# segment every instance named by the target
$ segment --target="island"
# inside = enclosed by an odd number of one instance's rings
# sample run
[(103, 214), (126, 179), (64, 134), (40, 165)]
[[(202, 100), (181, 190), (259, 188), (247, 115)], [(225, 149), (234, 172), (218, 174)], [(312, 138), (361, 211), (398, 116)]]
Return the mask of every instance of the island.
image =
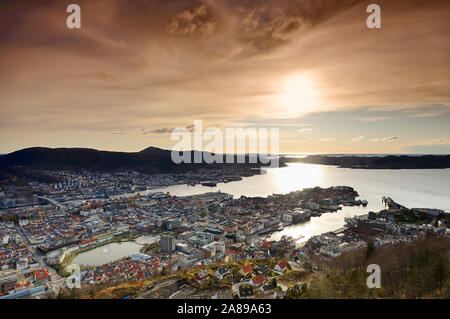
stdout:
[(375, 156), (363, 156), (349, 155), (343, 156), (311, 155), (303, 158), (291, 157), (283, 157), (279, 162), (288, 163), (296, 162), (313, 164), (330, 165), (337, 166), (343, 168), (366, 169), (441, 169), (450, 168), (450, 155), (397, 155)]

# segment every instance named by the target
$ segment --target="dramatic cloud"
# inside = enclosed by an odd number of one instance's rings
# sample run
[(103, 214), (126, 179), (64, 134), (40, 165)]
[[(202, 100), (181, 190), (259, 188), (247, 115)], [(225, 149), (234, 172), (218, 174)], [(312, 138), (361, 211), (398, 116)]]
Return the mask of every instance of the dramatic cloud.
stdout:
[(191, 10), (185, 10), (180, 13), (175, 15), (168, 26), (168, 28), (172, 33), (185, 34), (191, 34), (198, 33), (205, 36), (213, 34), (216, 28), (218, 22), (214, 18), (210, 13), (205, 5), (202, 5), (195, 7)]
[(185, 127), (178, 127), (168, 128), (166, 127), (157, 129), (149, 130), (145, 129), (141, 129), (141, 133), (145, 135), (160, 134), (171, 134), (175, 130), (179, 128), (184, 128), (191, 132), (193, 132), (194, 128), (194, 125), (189, 125)]
[(450, 144), (450, 139), (447, 139), (438, 138), (429, 140), (423, 142), (423, 144), (434, 145), (446, 144)]
[[(172, 0), (127, 1), (123, 0), (77, 0), (81, 8), (82, 28), (78, 30), (65, 27), (67, 3), (57, 0), (18, 0), (0, 2), (0, 119), (1, 153), (35, 145), (109, 147), (119, 150), (138, 150), (151, 145), (170, 147), (169, 131), (200, 119), (209, 125), (229, 126), (256, 121), (262, 126), (270, 126), (274, 123), (289, 132), (282, 132), (281, 137), (289, 140), (291, 133), (299, 137), (295, 130), (306, 116), (323, 113), (321, 124), (315, 123), (314, 130), (349, 144), (340, 146), (341, 150), (356, 151), (365, 143), (352, 144), (350, 139), (356, 135), (373, 136), (401, 134), (403, 142), (411, 144), (438, 136), (446, 136), (446, 132), (437, 130), (436, 123), (441, 125), (450, 107), (450, 40), (450, 2), (446, 0), (377, 0), (382, 10), (382, 29), (370, 30), (365, 26), (367, 0)], [(421, 109), (405, 116), (399, 128), (381, 132), (381, 125), (395, 125), (399, 119), (386, 115), (355, 114), (358, 109), (385, 112)], [(325, 146), (306, 145), (293, 141), (280, 150), (317, 151), (326, 151)], [(356, 112), (350, 117), (337, 121), (331, 116), (348, 110)], [(408, 128), (414, 128), (418, 122), (424, 125), (420, 131), (403, 134)], [(344, 127), (338, 123), (353, 121)], [(127, 134), (112, 134), (112, 130)], [(429, 131), (431, 136), (420, 136)]]
[(152, 134), (168, 134), (172, 132), (173, 132), (174, 129), (172, 128), (163, 128), (159, 129), (156, 129), (148, 131), (147, 131), (144, 129), (142, 130), (143, 134), (147, 135)]
[(360, 136), (353, 138), (349, 141), (354, 142), (359, 142), (363, 140), (364, 138), (364, 136)]
[(380, 142), (378, 141), (385, 142), (389, 142), (394, 141), (399, 139), (399, 137), (397, 136), (388, 136), (390, 137), (380, 138), (374, 138), (369, 140), (372, 142)]

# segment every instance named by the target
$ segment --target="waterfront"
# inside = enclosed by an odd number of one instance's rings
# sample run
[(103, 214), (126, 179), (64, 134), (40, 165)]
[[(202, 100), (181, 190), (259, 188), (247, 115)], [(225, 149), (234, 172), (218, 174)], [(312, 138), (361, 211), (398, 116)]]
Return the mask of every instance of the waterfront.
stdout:
[(135, 242), (122, 242), (120, 243), (112, 243), (99, 247), (95, 248), (79, 254), (73, 259), (72, 264), (82, 265), (97, 266), (121, 259), (121, 258), (128, 257), (134, 254), (139, 252), (142, 247), (142, 245)]
[(243, 195), (248, 197), (263, 196), (288, 193), (292, 191), (314, 186), (327, 187), (341, 185), (351, 186), (360, 193), (360, 198), (370, 201), (367, 210), (378, 210), (382, 208), (381, 201), (381, 196), (388, 196), (409, 207), (431, 207), (450, 211), (450, 169), (427, 169), (383, 170), (353, 169), (313, 164), (291, 163), (288, 167), (280, 168), (265, 168), (267, 174), (244, 177), (241, 181), (226, 183), (220, 183), (215, 187), (180, 185), (176, 185), (160, 189), (156, 189), (149, 192), (161, 191), (168, 192), (172, 195), (181, 196), (198, 194), (206, 192), (219, 191), (230, 194), (237, 198)]
[[(297, 245), (303, 243), (313, 236), (338, 229), (344, 226), (344, 218), (367, 214), (370, 211), (378, 211), (384, 208), (380, 198), (387, 196), (408, 207), (422, 207), (437, 208), (450, 211), (450, 198), (448, 190), (450, 186), (450, 169), (398, 170), (373, 170), (340, 168), (332, 166), (298, 163), (291, 163), (288, 167), (280, 168), (265, 168), (265, 174), (246, 177), (239, 181), (227, 183), (219, 183), (216, 187), (177, 185), (141, 192), (142, 195), (155, 192), (168, 192), (172, 195), (181, 196), (186, 196), (218, 191), (231, 194), (237, 199), (241, 196), (254, 197), (258, 196), (265, 197), (272, 194), (284, 194), (304, 188), (317, 186), (324, 187), (346, 185), (353, 187), (359, 194), (360, 198), (368, 201), (368, 206), (345, 206), (338, 212), (323, 214), (319, 217), (311, 217), (310, 221), (298, 224), (287, 226), (281, 231), (274, 232), (268, 239), (278, 241), (284, 235), (291, 236), (296, 239)], [(113, 243), (84, 252), (74, 258), (73, 263), (83, 265), (101, 265), (139, 252), (142, 244), (157, 241), (155, 237), (141, 237), (135, 242)], [(129, 196), (133, 194), (123, 194), (116, 197)]]
[[(450, 215), (440, 211), (405, 210), (404, 216), (388, 215), (393, 221), (386, 222), (386, 211), (381, 212), (375, 222), (356, 217), (348, 220), (350, 227), (343, 229), (345, 218), (383, 209), (381, 198), (387, 195), (405, 206), (449, 209), (448, 184), (450, 170), (373, 170), (349, 169), (292, 162), (289, 167), (265, 169), (265, 175), (257, 175), (234, 182), (221, 183), (214, 187), (180, 185), (145, 191), (140, 194), (153, 196), (130, 196), (134, 194), (121, 194), (122, 200), (85, 200), (76, 205), (66, 203), (68, 208), (53, 200), (52, 205), (41, 205), (36, 208), (14, 210), (20, 221), (18, 227), (12, 223), (4, 225), (4, 234), (13, 236), (16, 227), (28, 242), (41, 250), (52, 252), (43, 257), (48, 265), (59, 263), (66, 254), (81, 252), (69, 262), (79, 265), (91, 266), (83, 272), (83, 282), (87, 285), (117, 281), (143, 280), (163, 271), (177, 271), (199, 265), (209, 265), (228, 258), (238, 261), (254, 258), (271, 258), (286, 249), (296, 256), (303, 256), (312, 249), (318, 254), (330, 257), (339, 256), (342, 252), (364, 247), (367, 241), (365, 230), (361, 232), (355, 225), (362, 225), (372, 232), (377, 245), (387, 245), (423, 238), (430, 226), (438, 234), (449, 235)], [(50, 250), (62, 244), (62, 239), (54, 239), (59, 234), (70, 234), (73, 239), (83, 228), (82, 241), (64, 250)], [(7, 252), (7, 259), (27, 252), (21, 249), (15, 235), (13, 249)], [(163, 240), (160, 245), (158, 233), (162, 233), (175, 240), (176, 248)], [(135, 241), (117, 242), (128, 232)], [(37, 267), (32, 255), (28, 267)], [(344, 237), (329, 233), (339, 229)], [(362, 205), (362, 200), (368, 200), (367, 208)], [(321, 243), (320, 249), (310, 243)], [(48, 233), (50, 224), (54, 233)], [(309, 240), (314, 235), (324, 235)], [(24, 267), (19, 262), (16, 267)], [(49, 243), (42, 244), (48, 238)], [(201, 178), (209, 177), (201, 174)]]
[(176, 185), (165, 188), (150, 191), (170, 192), (171, 195), (184, 196), (216, 191), (220, 191), (231, 194), (236, 198), (243, 195), (249, 197), (288, 193), (292, 191), (315, 186), (325, 187), (341, 185), (347, 185), (352, 187), (359, 193), (360, 198), (368, 201), (367, 207), (344, 207), (340, 212), (324, 214), (320, 217), (312, 217), (309, 222), (286, 227), (283, 231), (274, 233), (270, 239), (278, 240), (282, 235), (289, 235), (298, 238), (298, 243), (304, 242), (312, 236), (341, 228), (344, 224), (344, 218), (366, 214), (370, 211), (378, 211), (384, 208), (381, 201), (382, 196), (387, 196), (408, 207), (421, 207), (436, 208), (450, 211), (450, 169), (382, 170), (352, 169), (313, 164), (291, 163), (288, 167), (280, 168), (265, 168), (266, 174), (243, 178), (241, 181), (219, 184), (215, 187)]
[[(254, 197), (259, 196), (264, 197), (274, 194), (284, 194), (305, 188), (318, 186), (323, 187), (346, 185), (353, 187), (359, 194), (360, 198), (368, 201), (368, 206), (344, 207), (339, 212), (323, 214), (319, 217), (311, 217), (311, 220), (304, 223), (287, 226), (284, 230), (273, 233), (269, 238), (273, 240), (278, 240), (284, 235), (291, 236), (296, 239), (298, 244), (303, 243), (313, 236), (338, 229), (344, 226), (344, 218), (367, 214), (370, 211), (378, 211), (384, 208), (380, 198), (387, 196), (410, 208), (417, 207), (437, 208), (450, 212), (450, 169), (406, 169), (402, 170), (360, 169), (339, 168), (334, 166), (298, 163), (290, 163), (288, 167), (278, 168), (264, 168), (265, 174), (246, 177), (239, 181), (227, 183), (220, 183), (215, 187), (210, 187), (199, 185), (177, 185), (141, 192), (142, 195), (157, 192), (168, 192), (172, 195), (179, 196), (187, 196), (219, 191), (230, 194), (237, 198), (241, 196)], [(123, 194), (115, 197), (131, 196), (133, 194)]]

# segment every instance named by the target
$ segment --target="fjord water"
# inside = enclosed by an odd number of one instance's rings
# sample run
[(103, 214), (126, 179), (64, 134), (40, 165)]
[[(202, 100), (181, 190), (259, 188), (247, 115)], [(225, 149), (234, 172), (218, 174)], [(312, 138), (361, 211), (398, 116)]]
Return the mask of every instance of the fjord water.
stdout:
[[(370, 211), (378, 211), (384, 208), (381, 201), (382, 196), (388, 196), (403, 205), (412, 208), (422, 207), (443, 209), (450, 212), (450, 169), (384, 170), (352, 169), (321, 165), (297, 163), (291, 163), (288, 167), (280, 168), (265, 168), (266, 174), (246, 177), (239, 181), (227, 183), (220, 183), (215, 187), (179, 185), (144, 192), (143, 194), (152, 193), (157, 191), (168, 192), (177, 196), (184, 196), (216, 191), (220, 191), (231, 194), (236, 198), (243, 195), (248, 197), (263, 196), (274, 194), (283, 194), (309, 187), (321, 186), (326, 187), (344, 185), (353, 187), (359, 194), (361, 199), (366, 199), (368, 203), (367, 207), (344, 207), (339, 212), (323, 214), (319, 217), (311, 217), (311, 221), (285, 227), (283, 231), (275, 232), (270, 236), (270, 240), (278, 240), (284, 235), (292, 236), (300, 245), (312, 236), (339, 229), (345, 225), (344, 218), (359, 215), (366, 214)], [(139, 251), (142, 243), (137, 239), (136, 243), (114, 243), (79, 254), (72, 263), (88, 265), (101, 265), (133, 254)]]
[(240, 182), (220, 183), (215, 187), (178, 185), (152, 191), (167, 191), (176, 196), (183, 196), (215, 191), (220, 191), (231, 194), (236, 198), (242, 195), (249, 197), (258, 196), (267, 196), (273, 194), (283, 194), (309, 187), (326, 187), (344, 185), (353, 187), (359, 194), (361, 199), (366, 199), (368, 203), (367, 207), (344, 207), (340, 212), (323, 214), (319, 217), (312, 217), (310, 221), (305, 223), (286, 227), (283, 231), (274, 233), (271, 238), (277, 240), (283, 235), (289, 235), (298, 238), (299, 243), (307, 240), (312, 236), (337, 229), (345, 225), (343, 218), (366, 214), (370, 211), (378, 211), (384, 208), (381, 202), (382, 196), (389, 196), (397, 202), (409, 208), (416, 208), (421, 207), (442, 209), (450, 212), (450, 169), (404, 169), (400, 170), (360, 169), (339, 168), (334, 166), (298, 163), (291, 163), (288, 167), (278, 168), (266, 168), (266, 174), (243, 178)]
[(89, 266), (97, 266), (116, 261), (125, 257), (128, 257), (136, 253), (139, 253), (144, 244), (151, 244), (159, 241), (161, 237), (157, 236), (141, 236), (136, 239), (135, 242), (130, 242), (112, 243), (102, 246), (83, 252), (79, 254), (74, 258), (72, 262), (73, 264)]
[(360, 169), (340, 168), (333, 166), (297, 163), (291, 163), (288, 167), (278, 168), (265, 168), (267, 174), (245, 177), (241, 181), (226, 183), (219, 183), (216, 187), (177, 185), (150, 191), (169, 191), (171, 195), (182, 196), (198, 194), (207, 192), (220, 191), (231, 194), (236, 198), (243, 195), (248, 197), (261, 196), (267, 196), (273, 194), (284, 194), (293, 191), (315, 186), (326, 187), (344, 185), (353, 187), (359, 194), (361, 199), (369, 200), (368, 210), (382, 209), (381, 200), (382, 195), (391, 197), (396, 201), (408, 207), (420, 207), (437, 208), (450, 211), (450, 169), (408, 169), (396, 170), (374, 169)]
[(121, 243), (113, 243), (103, 246), (95, 248), (79, 254), (73, 259), (72, 263), (78, 265), (97, 266), (115, 261), (125, 257), (127, 257), (139, 252), (142, 247), (143, 246), (139, 244), (134, 242), (125, 242)]

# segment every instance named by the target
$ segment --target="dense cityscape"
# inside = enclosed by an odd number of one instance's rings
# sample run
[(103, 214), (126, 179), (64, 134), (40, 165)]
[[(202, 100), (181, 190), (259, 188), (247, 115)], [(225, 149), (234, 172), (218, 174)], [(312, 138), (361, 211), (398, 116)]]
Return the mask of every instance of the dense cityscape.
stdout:
[[(119, 310), (130, 315), (151, 316), (158, 311), (169, 317), (251, 317), (278, 318), (330, 312), (331, 316), (387, 315), (395, 307), (405, 317), (408, 311), (446, 309), (436, 301), (450, 300), (450, 0), (182, 0), (81, 0), (66, 2), (58, 0), (4, 0), (0, 2), (0, 250), (0, 309), (32, 318), (43, 309), (51, 315), (96, 316)], [(360, 302), (363, 312), (354, 308)]]
[[(279, 241), (270, 240), (271, 234), (293, 224), (304, 223), (323, 214), (332, 214), (346, 206), (366, 206), (368, 201), (358, 199), (357, 191), (347, 186), (306, 188), (285, 194), (276, 194), (266, 197), (237, 197), (221, 192), (213, 192), (189, 196), (173, 196), (169, 193), (154, 192), (150, 189), (195, 180), (202, 182), (206, 173), (192, 175), (168, 174), (153, 176), (134, 172), (110, 173), (80, 173), (60, 171), (54, 173), (63, 181), (52, 184), (30, 182), (28, 186), (4, 186), (0, 192), (0, 200), (3, 207), (0, 212), (1, 264), (1, 298), (47, 298), (61, 296), (68, 290), (67, 278), (71, 275), (67, 269), (77, 255), (115, 243), (132, 242), (147, 238), (136, 252), (115, 260), (96, 265), (81, 265), (80, 291), (89, 291), (92, 298), (97, 288), (129, 283), (153, 282), (144, 293), (134, 293), (132, 298), (284, 298), (294, 281), (286, 279), (296, 274), (319, 271), (322, 264), (347, 252), (366, 248), (369, 244), (380, 247), (422, 239), (430, 232), (443, 237), (450, 235), (450, 214), (438, 209), (409, 209), (388, 198), (382, 198), (386, 209), (361, 216), (347, 216), (345, 227), (311, 238), (299, 245), (298, 239), (283, 235)], [(155, 289), (161, 279), (165, 283), (166, 290)]]

